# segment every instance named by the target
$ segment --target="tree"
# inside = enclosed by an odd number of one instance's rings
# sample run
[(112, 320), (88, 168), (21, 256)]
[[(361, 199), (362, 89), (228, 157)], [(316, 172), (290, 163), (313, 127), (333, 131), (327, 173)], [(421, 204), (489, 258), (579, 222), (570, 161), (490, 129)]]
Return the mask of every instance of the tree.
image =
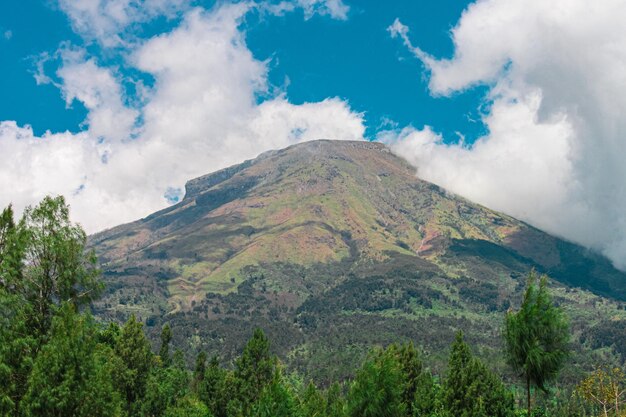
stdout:
[(90, 316), (76, 313), (72, 304), (65, 303), (53, 319), (50, 340), (41, 350), (36, 359), (28, 383), (28, 390), (23, 400), (22, 408), (26, 410), (29, 416), (53, 416), (100, 417), (116, 416), (120, 414), (120, 398), (113, 385), (110, 367), (102, 349), (109, 349), (96, 344), (95, 325)]
[(416, 386), (416, 390), (412, 406), (412, 412), (411, 416), (419, 417), (424, 416), (440, 416), (444, 408), (441, 400), (442, 392), (442, 388), (429, 371), (424, 371), (419, 376)]
[(399, 417), (405, 415), (406, 409), (403, 399), (403, 380), (402, 369), (395, 355), (381, 350), (371, 355), (366, 361), (358, 372), (348, 395), (348, 415), (352, 417)]
[(346, 406), (345, 401), (342, 395), (340, 383), (334, 382), (328, 389), (325, 394), (325, 417), (342, 417), (346, 416)]
[(19, 403), (26, 390), (27, 380), (31, 370), (37, 346), (37, 341), (32, 335), (28, 325), (29, 319), (32, 315), (32, 308), (17, 290), (22, 282), (22, 270), (25, 246), (24, 235), (15, 223), (12, 207), (8, 206), (0, 215), (0, 366), (0, 415), (12, 413), (19, 414)]
[(205, 370), (203, 375), (198, 384), (197, 391), (198, 396), (204, 403), (208, 405), (211, 412), (218, 416), (222, 416), (225, 412), (225, 409), (222, 413), (218, 412), (218, 402), (219, 394), (224, 382), (226, 371), (220, 368), (217, 357), (213, 356)]
[(418, 351), (412, 343), (399, 345), (393, 344), (388, 347), (386, 353), (395, 357), (399, 364), (402, 376), (402, 398), (405, 405), (407, 415), (412, 417), (415, 398), (423, 369), (423, 365)]
[(244, 411), (248, 410), (250, 405), (258, 400), (263, 389), (272, 382), (276, 369), (277, 361), (275, 357), (269, 354), (269, 341), (261, 329), (256, 329), (253, 336), (247, 344), (241, 356), (237, 360), (235, 366), (235, 377), (238, 382), (240, 399), (244, 407)]
[(531, 384), (543, 391), (547, 391), (546, 384), (555, 379), (569, 354), (569, 325), (561, 309), (553, 304), (547, 288), (548, 280), (545, 275), (538, 277), (534, 270), (528, 274), (528, 282), (520, 310), (516, 313), (511, 311), (506, 314), (504, 335), (506, 343), (506, 352), (508, 361), (515, 371), (524, 377), (526, 385), (528, 415), (531, 415)]
[(153, 356), (148, 342), (143, 331), (142, 323), (138, 322), (133, 314), (122, 328), (115, 347), (115, 352), (120, 359), (120, 368), (117, 372), (118, 377), (116, 382), (125, 402), (125, 413), (130, 416), (138, 414), (141, 407), (141, 401), (145, 396), (147, 380), (153, 363)]
[(161, 346), (159, 351), (159, 355), (161, 362), (164, 367), (167, 367), (171, 365), (171, 358), (169, 352), (169, 345), (171, 341), (172, 337), (172, 332), (169, 324), (165, 324), (162, 329), (161, 336)]
[(23, 260), (24, 262), (26, 241), (23, 227), (19, 227), (15, 224), (12, 206), (9, 205), (0, 215), (0, 288), (8, 293), (17, 294), (22, 284)]
[(30, 315), (30, 305), (17, 295), (8, 293), (5, 289), (0, 287), (0, 415), (19, 415), (20, 409), (20, 401), (26, 392), (28, 379), (31, 372), (37, 348), (37, 341), (28, 328), (28, 319)]
[(620, 412), (621, 405), (626, 402), (626, 398), (625, 375), (622, 369), (616, 367), (612, 368), (598, 368), (578, 384), (576, 388), (576, 393), (587, 402), (596, 404), (601, 407), (604, 417), (611, 415), (618, 417), (623, 416)]
[(472, 356), (469, 346), (463, 341), (463, 334), (459, 331), (452, 346), (448, 366), (448, 372), (444, 388), (444, 404), (450, 415), (457, 417), (509, 417), (513, 415), (513, 396), (504, 386), (499, 378), (480, 361)]
[(194, 397), (187, 396), (178, 400), (174, 406), (168, 407), (164, 414), (164, 417), (213, 417), (206, 405)]
[(201, 351), (196, 358), (192, 380), (191, 388), (193, 392), (198, 393), (198, 389), (204, 378), (206, 371), (206, 366), (207, 356), (205, 352)]
[(269, 384), (265, 386), (257, 402), (253, 405), (251, 415), (255, 417), (292, 417), (298, 415), (298, 410), (297, 403), (293, 394), (289, 387), (283, 381), (280, 372), (275, 372), (272, 380)]
[(159, 417), (164, 415), (165, 410), (176, 405), (177, 401), (188, 394), (189, 382), (189, 376), (183, 365), (178, 361), (174, 366), (164, 367), (153, 367), (147, 380), (145, 395), (142, 402), (142, 413), (144, 416)]
[(326, 415), (325, 410), (326, 406), (324, 398), (313, 382), (309, 382), (301, 396), (301, 403), (300, 405), (302, 417), (320, 417)]
[(48, 339), (53, 315), (62, 304), (68, 302), (75, 307), (83, 305), (97, 296), (102, 286), (97, 280), (94, 255), (85, 251), (86, 235), (80, 226), (70, 223), (69, 210), (62, 197), (46, 197), (37, 207), (27, 207), (20, 222), (14, 222), (11, 205), (0, 213), (0, 303), (11, 308), (0, 308), (0, 332), (3, 342), (0, 348), (0, 367), (6, 376), (0, 384), (0, 400), (5, 406), (10, 403), (17, 414), (19, 410), (19, 404), (26, 390), (27, 380), (38, 352)]
[(54, 198), (46, 196), (37, 207), (26, 207), (22, 220), (18, 226), (25, 239), (23, 276), (21, 285), (17, 289), (33, 306), (32, 326), (37, 335), (41, 337), (45, 336), (49, 328), (51, 318), (57, 306), (64, 302), (69, 302), (78, 307), (86, 304), (98, 297), (102, 289), (102, 285), (98, 280), (99, 272), (96, 266), (95, 253), (86, 251), (86, 234), (80, 226), (71, 222), (69, 218), (69, 209), (62, 196)]

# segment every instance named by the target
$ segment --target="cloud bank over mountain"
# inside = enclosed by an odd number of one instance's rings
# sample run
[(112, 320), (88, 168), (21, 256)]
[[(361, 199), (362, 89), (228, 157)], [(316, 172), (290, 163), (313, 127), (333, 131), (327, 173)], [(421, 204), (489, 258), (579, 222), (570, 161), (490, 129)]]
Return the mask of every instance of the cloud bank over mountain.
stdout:
[[(361, 12), (340, 0), (310, 0), (242, 2), (220, 2), (210, 10), (188, 0), (58, 0), (58, 5), (82, 43), (61, 43), (57, 51), (42, 54), (35, 75), (37, 83), (55, 85), (69, 108), (79, 103), (88, 113), (78, 132), (48, 132), (37, 136), (29, 126), (10, 120), (0, 121), (0, 176), (0, 205), (14, 204), (18, 211), (48, 194), (66, 194), (76, 218), (91, 232), (139, 218), (181, 199), (186, 180), (253, 157), (264, 151), (316, 138), (364, 140), (367, 114), (355, 112), (345, 98), (333, 97), (294, 105), (284, 89), (269, 82), (270, 71), (279, 63), (255, 57), (246, 42), (248, 16), (277, 19), (298, 11), (305, 20), (322, 18), (344, 21)], [(488, 133), (472, 144), (441, 136), (436, 127), (381, 125), (371, 138), (385, 142), (416, 166), (418, 175), (477, 202), (512, 215), (545, 230), (603, 252), (622, 268), (626, 268), (626, 117), (626, 32), (621, 17), (626, 15), (626, 2), (618, 0), (591, 3), (580, 0), (479, 0), (465, 10), (450, 34), (454, 49), (452, 55), (438, 58), (413, 43), (411, 29), (402, 23), (403, 15), (390, 24), (388, 31), (423, 64), (428, 89), (437, 100), (450, 100), (478, 86), (487, 91), (480, 109)], [(166, 30), (151, 36), (141, 28), (162, 20), (170, 22)]]
[(549, 2), (538, 0), (483, 0), (470, 5), (451, 32), (454, 48), (453, 57), (438, 59), (411, 43), (409, 28), (398, 19), (387, 29), (392, 36), (400, 39), (423, 64), (428, 77), (431, 94), (444, 98), (480, 85), (488, 85), (487, 106), (483, 119), (490, 132), (472, 145), (450, 144), (429, 128), (417, 129), (411, 127), (379, 133), (379, 139), (392, 143), (395, 151), (409, 160), (418, 168), (418, 175), (485, 205), (508, 213), (539, 227), (601, 251), (622, 268), (626, 268), (626, 139), (626, 29), (622, 18), (626, 13), (626, 2), (619, 0), (592, 2), (577, 0), (560, 0)]
[[(76, 217), (90, 233), (142, 217), (181, 198), (187, 180), (253, 157), (264, 151), (322, 137), (360, 140), (364, 133), (363, 116), (352, 111), (346, 102), (337, 98), (297, 105), (291, 104), (284, 93), (268, 83), (269, 62), (257, 60), (247, 47), (242, 22), (247, 13), (258, 12), (260, 5), (249, 3), (224, 3), (210, 10), (187, 7), (185, 2), (144, 1), (139, 3), (121, 0), (95, 1), (82, 0), (77, 2), (60, 2), (76, 31), (92, 41), (103, 45), (107, 54), (119, 54), (124, 64), (145, 77), (130, 78), (113, 65), (103, 66), (83, 48), (63, 44), (53, 59), (61, 60), (56, 74), (37, 74), (38, 83), (53, 83), (58, 86), (68, 106), (79, 100), (89, 112), (80, 133), (49, 132), (38, 138), (29, 126), (20, 126), (12, 121), (0, 121), (0, 154), (2, 158), (0, 189), (7, 190), (0, 198), (0, 205), (14, 204), (18, 211), (49, 193), (66, 195)], [(182, 14), (180, 24), (170, 32), (143, 40), (129, 34), (129, 27), (159, 14), (176, 14)], [(348, 9), (340, 2), (304, 1), (281, 4), (281, 14), (304, 6), (305, 16), (316, 13), (343, 20)], [(136, 94), (127, 94), (129, 83)]]

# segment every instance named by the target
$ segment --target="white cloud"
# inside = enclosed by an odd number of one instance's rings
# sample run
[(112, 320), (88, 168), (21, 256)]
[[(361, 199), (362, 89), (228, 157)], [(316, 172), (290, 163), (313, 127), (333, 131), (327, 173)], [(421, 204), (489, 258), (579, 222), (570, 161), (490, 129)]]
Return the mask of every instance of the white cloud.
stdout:
[(430, 76), (429, 85), (433, 95), (449, 95), (481, 84), (490, 86), (489, 100), (494, 102), (484, 120), (490, 132), (470, 148), (445, 144), (428, 129), (421, 131), (410, 129), (382, 134), (381, 138), (395, 143), (395, 149), (417, 165), (419, 175), (479, 202), (519, 217), (545, 229), (604, 252), (620, 267), (626, 268), (626, 172), (626, 72), (626, 29), (621, 18), (626, 14), (626, 1), (614, 0), (592, 3), (581, 0), (559, 0), (548, 2), (537, 0), (483, 0), (469, 6), (452, 32), (455, 50), (451, 59), (436, 59), (411, 44), (407, 27), (397, 20), (388, 28), (392, 36), (399, 36), (410, 50), (424, 63)]
[(123, 33), (134, 24), (146, 22), (151, 20), (158, 16), (164, 16), (172, 18), (189, 7), (189, 0), (58, 0), (60, 8), (67, 14), (74, 30), (89, 40), (97, 40), (107, 47), (123, 46), (128, 44)]
[(304, 10), (307, 19), (317, 13), (321, 15), (328, 15), (335, 19), (342, 20), (346, 20), (349, 12), (349, 7), (340, 0), (296, 0), (296, 4)]
[[(60, 8), (66, 13), (75, 32), (80, 34), (88, 40), (98, 42), (103, 46), (108, 48), (117, 47), (129, 47), (139, 41), (131, 36), (133, 29), (139, 24), (151, 21), (157, 17), (164, 16), (169, 19), (174, 19), (192, 8), (193, 0), (58, 0)], [(256, 7), (276, 14), (280, 14), (300, 8), (304, 11), (306, 20), (316, 14), (326, 15), (339, 20), (346, 20), (350, 8), (340, 0), (287, 0), (276, 3), (261, 0), (257, 1), (250, 0), (239, 3), (244, 7)]]
[[(82, 102), (88, 110), (84, 131), (78, 134), (64, 133), (36, 137), (28, 126), (20, 127), (13, 122), (1, 122), (0, 127), (0, 155), (7, 155), (0, 166), (0, 189), (12, 191), (0, 194), (0, 207), (13, 202), (18, 210), (49, 193), (66, 195), (73, 209), (73, 216), (91, 232), (139, 218), (164, 207), (180, 194), (187, 180), (253, 157), (262, 152), (321, 137), (358, 140), (363, 138), (364, 130), (362, 115), (353, 112), (345, 101), (333, 97), (320, 102), (292, 105), (283, 94), (258, 103), (259, 96), (268, 96), (268, 63), (255, 59), (246, 45), (245, 34), (239, 27), (250, 5), (240, 4), (225, 4), (210, 11), (195, 9), (187, 12), (179, 26), (170, 32), (153, 38), (132, 50), (126, 64), (154, 76), (154, 86), (146, 91), (143, 105), (136, 109), (128, 107), (119, 76), (113, 69), (100, 67), (96, 60), (80, 51), (64, 48), (61, 53), (62, 65), (57, 74), (63, 96), (69, 105), (74, 99)], [(41, 82), (52, 82), (44, 77)]]
[(285, 0), (277, 3), (269, 1), (259, 1), (253, 4), (262, 11), (267, 11), (272, 14), (277, 15), (282, 15), (286, 12), (291, 12), (299, 8), (303, 10), (305, 21), (317, 14), (323, 16), (328, 16), (337, 20), (347, 20), (350, 7), (341, 0)]
[(119, 82), (114, 73), (109, 69), (99, 67), (93, 58), (86, 59), (83, 51), (66, 49), (61, 52), (63, 63), (57, 73), (62, 82), (59, 86), (67, 105), (70, 106), (74, 100), (81, 101), (89, 112), (85, 122), (88, 126), (90, 136), (102, 141), (113, 142), (122, 141), (131, 137), (135, 121), (139, 114), (137, 110), (127, 107), (123, 102), (123, 97)]
[(5, 30), (3, 34), (5, 40), (9, 40), (12, 39), (13, 35), (13, 32), (10, 30)]

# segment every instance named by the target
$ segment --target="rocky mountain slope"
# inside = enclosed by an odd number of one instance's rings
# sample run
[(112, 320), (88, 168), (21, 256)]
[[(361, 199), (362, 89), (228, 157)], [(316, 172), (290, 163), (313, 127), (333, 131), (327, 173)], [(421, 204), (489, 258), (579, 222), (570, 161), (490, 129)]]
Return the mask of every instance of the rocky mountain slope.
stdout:
[(189, 181), (183, 201), (138, 221), (91, 236), (91, 243), (97, 251), (108, 287), (104, 300), (96, 306), (98, 313), (121, 319), (134, 312), (157, 331), (160, 323), (170, 321), (178, 327), (177, 344), (184, 348), (236, 352), (255, 326), (263, 326), (277, 342), (276, 350), (293, 365), (313, 373), (321, 361), (339, 375), (370, 346), (411, 337), (437, 358), (458, 328), (465, 329), (486, 354), (498, 349), (503, 312), (512, 305), (517, 306), (524, 284), (523, 275), (533, 268), (551, 275), (557, 300), (571, 312), (576, 339), (581, 351), (606, 347), (598, 334), (605, 326), (624, 326), (626, 315), (622, 302), (626, 297), (626, 274), (615, 269), (606, 259), (510, 217), (471, 202), (416, 177), (415, 169), (380, 143), (319, 140), (265, 153), (253, 160)]

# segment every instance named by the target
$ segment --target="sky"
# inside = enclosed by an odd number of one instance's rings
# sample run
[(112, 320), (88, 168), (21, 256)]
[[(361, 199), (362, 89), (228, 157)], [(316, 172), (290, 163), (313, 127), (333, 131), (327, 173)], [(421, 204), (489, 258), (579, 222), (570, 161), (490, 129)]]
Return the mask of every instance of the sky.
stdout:
[(90, 233), (143, 217), (182, 199), (185, 181), (248, 159), (262, 152), (317, 138), (382, 141), (414, 165), (418, 176), (489, 207), (508, 213), (540, 228), (605, 254), (620, 268), (626, 268), (626, 96), (626, 29), (619, 18), (626, 15), (626, 0), (552, 0), (407, 1), (295, 0), (218, 1), (186, 0), (20, 0), (0, 4), (0, 206), (12, 203), (18, 211), (49, 194), (65, 194), (74, 216)]

